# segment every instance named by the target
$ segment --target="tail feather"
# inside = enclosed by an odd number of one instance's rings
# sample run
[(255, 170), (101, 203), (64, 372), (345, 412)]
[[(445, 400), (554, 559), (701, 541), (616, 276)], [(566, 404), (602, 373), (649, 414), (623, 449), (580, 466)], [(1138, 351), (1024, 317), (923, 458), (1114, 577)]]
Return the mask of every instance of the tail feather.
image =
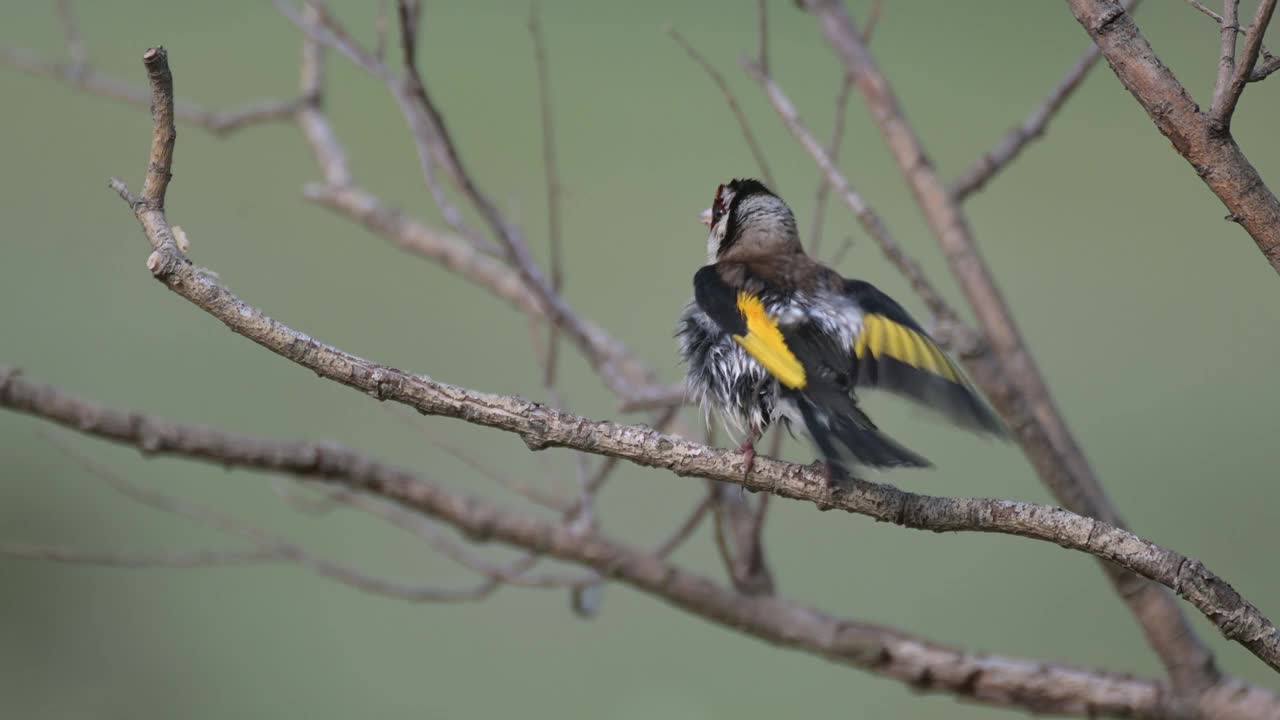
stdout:
[(848, 395), (834, 388), (815, 398), (812, 386), (805, 391), (792, 393), (789, 399), (796, 406), (808, 434), (836, 475), (845, 477), (850, 473), (849, 462), (851, 458), (857, 464), (880, 468), (903, 467), (932, 467), (929, 461), (881, 432)]

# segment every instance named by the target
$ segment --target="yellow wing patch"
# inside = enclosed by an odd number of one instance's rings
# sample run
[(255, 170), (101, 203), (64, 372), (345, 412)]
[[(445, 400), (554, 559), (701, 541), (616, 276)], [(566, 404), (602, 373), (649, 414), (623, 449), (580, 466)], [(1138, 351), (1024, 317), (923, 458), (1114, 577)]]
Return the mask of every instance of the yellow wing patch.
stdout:
[(862, 326), (854, 342), (853, 351), (857, 357), (863, 358), (869, 353), (876, 358), (886, 356), (916, 368), (942, 377), (952, 382), (961, 382), (954, 366), (930, 340), (910, 328), (892, 321), (883, 315), (867, 314), (862, 318)]
[(769, 316), (760, 299), (748, 293), (739, 292), (736, 305), (746, 321), (747, 335), (732, 335), (733, 339), (738, 343), (769, 372), (788, 388), (801, 389), (806, 385), (806, 375), (802, 365), (787, 345), (774, 319)]

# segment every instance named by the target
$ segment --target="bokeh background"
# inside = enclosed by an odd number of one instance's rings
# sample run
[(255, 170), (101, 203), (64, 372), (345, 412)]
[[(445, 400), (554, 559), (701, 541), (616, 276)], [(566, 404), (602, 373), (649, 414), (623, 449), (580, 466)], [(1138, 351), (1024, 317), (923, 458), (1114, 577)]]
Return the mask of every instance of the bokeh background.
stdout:
[[(805, 714), (847, 717), (988, 718), (1014, 714), (967, 706), (705, 624), (626, 588), (609, 587), (596, 620), (576, 619), (563, 592), (507, 589), (481, 605), (416, 606), (362, 594), (288, 566), (179, 571), (96, 569), (0, 559), (0, 716), (29, 718), (470, 717), (730, 718)], [(1280, 614), (1276, 483), (1280, 280), (1104, 65), (1094, 73), (1040, 142), (968, 205), (976, 234), (1067, 416), (1124, 516), (1142, 535), (1203, 560), (1262, 608)], [(104, 403), (280, 438), (334, 439), (413, 467), (453, 487), (496, 497), (492, 484), (429, 444), (422, 433), (470, 448), (497, 467), (567, 491), (573, 486), (572, 457), (561, 450), (531, 456), (517, 438), (440, 419), (405, 422), (387, 407), (306, 372), (234, 335), (148, 278), (144, 239), (105, 179), (114, 174), (140, 184), (150, 132), (146, 113), (0, 67), (0, 361)], [(595, 3), (543, 2), (565, 187), (568, 300), (634, 347), (670, 381), (679, 378), (671, 334), (704, 248), (695, 218), (721, 180), (757, 172), (718, 91), (662, 30), (670, 21), (727, 73), (766, 148), (781, 190), (808, 228), (818, 174), (735, 63), (755, 45), (752, 2)], [(524, 320), (498, 301), (301, 199), (301, 184), (319, 177), (294, 127), (285, 124), (251, 128), (224, 141), (181, 127), (168, 210), (190, 235), (194, 260), (215, 270), (245, 299), (328, 343), (459, 385), (542, 398)], [(919, 533), (779, 501), (768, 525), (769, 552), (783, 593), (834, 613), (897, 626), (959, 646), (1157, 674), (1159, 666), (1092, 559), (1047, 545), (1005, 537)], [(230, 542), (211, 532), (133, 505), (106, 489), (51, 442), (65, 443), (124, 476), (235, 512), (373, 572), (447, 585), (468, 577), (393, 530), (349, 511), (311, 519), (282, 506), (264, 476), (141, 456), (0, 412), (0, 537), (96, 548), (181, 549)], [(888, 2), (872, 46), (942, 172), (954, 176), (1039, 101), (1087, 43), (1063, 3), (991, 2)], [(428, 2), (422, 46), (426, 77), (481, 185), (524, 223), (545, 257), (545, 217), (535, 76), (523, 2)], [(220, 109), (295, 92), (298, 33), (265, 2), (79, 2), (78, 17), (93, 60), (103, 70), (141, 84), (140, 53), (151, 44), (169, 47), (179, 97)], [(333, 57), (329, 106), (359, 181), (395, 204), (438, 224), (401, 119), (384, 87)], [(936, 461), (939, 470), (886, 477), (914, 491), (1049, 500), (1018, 450), (961, 435), (898, 402), (871, 398), (873, 413), (895, 434)], [(841, 166), (953, 300), (962, 300), (856, 93)], [(807, 121), (827, 136), (840, 73), (812, 20), (782, 1), (772, 3), (772, 66)], [(606, 530), (646, 544), (665, 534), (703, 490), (699, 483), (625, 466), (605, 490), (600, 514)], [(1203, 103), (1211, 86), (1218, 35), (1212, 22), (1180, 1), (1151, 0), (1137, 17), (1160, 55)], [(1280, 78), (1249, 87), (1236, 118), (1236, 134), (1263, 177), (1280, 184)], [(826, 247), (854, 238), (840, 270), (877, 282), (919, 313), (921, 307), (845, 210), (833, 203)], [(61, 58), (62, 41), (51, 3), (24, 1), (0, 9), (0, 42)], [(614, 400), (571, 351), (566, 353), (564, 394), (573, 410), (615, 418)], [(1190, 612), (1227, 670), (1280, 691), (1277, 677)], [(720, 573), (705, 528), (677, 558), (708, 573)], [(366, 43), (373, 37), (374, 2), (334, 3)], [(807, 447), (789, 444), (788, 456), (809, 461)]]

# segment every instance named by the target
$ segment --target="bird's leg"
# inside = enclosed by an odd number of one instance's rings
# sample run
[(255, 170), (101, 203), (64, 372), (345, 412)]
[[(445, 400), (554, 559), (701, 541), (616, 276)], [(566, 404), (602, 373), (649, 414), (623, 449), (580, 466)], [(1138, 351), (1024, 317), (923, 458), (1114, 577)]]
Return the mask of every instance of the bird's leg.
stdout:
[(850, 477), (848, 472), (845, 468), (830, 460), (825, 460), (821, 463), (824, 471), (824, 477), (827, 487), (836, 490), (841, 489), (847, 486), (847, 481)]
[(762, 433), (755, 426), (751, 426), (747, 431), (747, 435), (743, 442), (739, 446), (738, 450), (745, 454), (745, 464), (742, 476), (744, 485), (752, 469), (756, 453), (754, 445), (756, 441), (760, 439)]

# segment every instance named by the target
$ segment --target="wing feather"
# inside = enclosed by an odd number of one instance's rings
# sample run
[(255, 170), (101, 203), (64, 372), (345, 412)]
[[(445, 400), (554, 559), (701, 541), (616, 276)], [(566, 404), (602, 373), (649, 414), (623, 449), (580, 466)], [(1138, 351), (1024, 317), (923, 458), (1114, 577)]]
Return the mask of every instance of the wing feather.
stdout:
[(1002, 422), (967, 378), (957, 363), (947, 356), (922, 327), (896, 302), (870, 284), (862, 281), (847, 281), (845, 291), (862, 312), (861, 324), (851, 349), (855, 362), (854, 386), (880, 389), (900, 395), (938, 411), (955, 423), (972, 430), (1003, 436), (1007, 432)]

